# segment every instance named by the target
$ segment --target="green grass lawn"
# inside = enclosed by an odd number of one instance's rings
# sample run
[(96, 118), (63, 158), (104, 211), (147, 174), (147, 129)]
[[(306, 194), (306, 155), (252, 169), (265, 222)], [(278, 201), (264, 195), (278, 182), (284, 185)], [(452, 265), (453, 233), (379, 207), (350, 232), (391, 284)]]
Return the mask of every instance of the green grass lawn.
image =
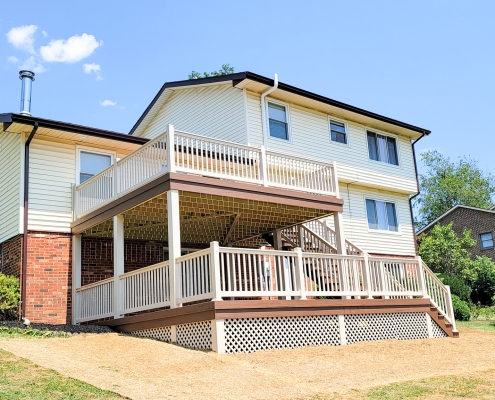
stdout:
[(463, 376), (449, 376), (426, 379), (401, 383), (397, 383), (371, 389), (366, 394), (365, 398), (372, 400), (389, 400), (412, 399), (427, 399), (432, 398), (439, 399), (472, 398), (481, 399), (494, 399), (495, 377), (495, 370), (491, 370)]
[(83, 382), (63, 376), (56, 372), (36, 365), (25, 359), (17, 357), (10, 353), (0, 350), (0, 400), (59, 400), (106, 399), (126, 399), (119, 395), (108, 391), (102, 390)]
[(463, 329), (469, 329), (486, 331), (488, 332), (495, 333), (495, 321), (493, 320), (472, 320), (470, 321), (456, 321), (457, 328), (462, 330)]

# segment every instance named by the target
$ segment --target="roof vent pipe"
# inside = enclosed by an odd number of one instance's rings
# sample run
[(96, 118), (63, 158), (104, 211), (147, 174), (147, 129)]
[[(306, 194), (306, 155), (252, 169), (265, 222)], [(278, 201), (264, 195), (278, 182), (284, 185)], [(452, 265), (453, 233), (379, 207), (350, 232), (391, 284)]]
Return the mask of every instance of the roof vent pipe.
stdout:
[(35, 76), (34, 72), (29, 71), (25, 70), (19, 71), (19, 77), (22, 81), (21, 98), (20, 110), (20, 114), (25, 115), (31, 115), (30, 111), (31, 105), (31, 101), (32, 83), (34, 80), (34, 76)]

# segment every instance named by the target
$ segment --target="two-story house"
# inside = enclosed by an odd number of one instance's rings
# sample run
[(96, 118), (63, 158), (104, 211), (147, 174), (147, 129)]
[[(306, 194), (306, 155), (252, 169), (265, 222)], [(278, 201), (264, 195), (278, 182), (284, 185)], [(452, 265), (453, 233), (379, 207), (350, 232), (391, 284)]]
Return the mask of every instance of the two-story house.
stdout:
[(197, 348), (212, 348), (220, 353), (315, 344), (343, 344), (366, 340), (456, 335), (449, 291), (417, 256), (409, 200), (418, 190), (413, 144), (430, 131), (388, 118), (249, 72), (216, 77), (165, 83), (128, 135), (38, 118), (30, 115), (28, 106), (19, 114), (1, 114), (0, 155), (5, 190), (0, 198), (2, 271), (21, 276), (23, 314), (33, 321), (85, 323), (89, 321), (108, 324), (120, 331), (154, 337)]

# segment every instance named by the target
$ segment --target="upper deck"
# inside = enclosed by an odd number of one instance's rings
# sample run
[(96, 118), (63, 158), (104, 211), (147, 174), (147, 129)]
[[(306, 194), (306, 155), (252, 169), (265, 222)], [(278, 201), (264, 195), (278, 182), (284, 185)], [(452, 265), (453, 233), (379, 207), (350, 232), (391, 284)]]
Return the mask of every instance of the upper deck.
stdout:
[(257, 147), (220, 140), (181, 131), (175, 131), (173, 126), (169, 125), (167, 131), (83, 183), (75, 187), (74, 196), (74, 220), (82, 217), (168, 173), (183, 173), (272, 188), (279, 188), (302, 192), (339, 197), (336, 163), (330, 163), (277, 151), (266, 151), (263, 146)]

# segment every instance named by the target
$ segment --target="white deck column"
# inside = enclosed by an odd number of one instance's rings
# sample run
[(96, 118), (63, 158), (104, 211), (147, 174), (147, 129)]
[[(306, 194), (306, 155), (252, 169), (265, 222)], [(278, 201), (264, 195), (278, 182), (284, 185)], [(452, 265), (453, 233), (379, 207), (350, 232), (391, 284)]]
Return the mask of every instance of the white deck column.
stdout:
[(225, 324), (224, 320), (212, 320), (212, 350), (220, 354), (225, 354)]
[(81, 287), (82, 246), (82, 239), (81, 235), (73, 235), (72, 238), (72, 313), (72, 324), (75, 325), (76, 324), (76, 320), (79, 316), (79, 300), (77, 294), (77, 289)]
[(120, 214), (113, 217), (113, 245), (114, 267), (114, 319), (121, 318), (124, 316), (120, 313), (123, 307), (122, 301), (123, 297), (123, 293), (121, 291), (120, 280), (119, 278), (124, 272), (125, 253), (124, 248), (124, 216)]
[(334, 216), (334, 221), (336, 236), (336, 241), (337, 253), (345, 255), (346, 254), (345, 237), (344, 229), (343, 224), (343, 220), (342, 213), (340, 212), (336, 212), (332, 215)]
[(180, 283), (178, 279), (177, 268), (175, 260), (181, 256), (180, 225), (179, 191), (175, 190), (169, 190), (167, 193), (167, 207), (168, 229), (169, 266), (170, 288), (170, 299), (171, 303), (170, 308), (177, 308), (178, 306), (177, 299), (180, 293), (178, 289)]

